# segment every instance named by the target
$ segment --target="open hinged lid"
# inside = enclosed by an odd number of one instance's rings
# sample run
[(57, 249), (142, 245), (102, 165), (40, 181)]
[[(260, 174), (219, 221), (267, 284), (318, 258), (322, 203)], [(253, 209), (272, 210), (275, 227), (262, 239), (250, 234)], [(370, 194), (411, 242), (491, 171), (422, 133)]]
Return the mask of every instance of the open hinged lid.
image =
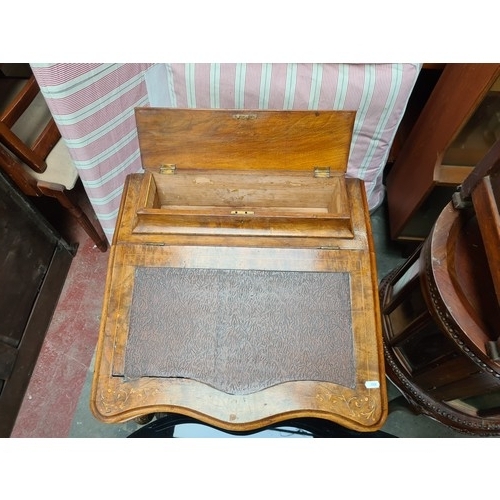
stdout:
[(300, 237), (353, 237), (350, 211), (345, 176), (355, 113), (335, 111), (288, 111), (176, 109), (162, 108), (136, 108), (136, 116), (142, 164), (145, 170), (138, 201), (133, 232), (137, 234), (247, 236)]
[(310, 171), (316, 168), (329, 168), (330, 172), (346, 173), (355, 112), (347, 111), (291, 111), (203, 109), (137, 108), (135, 112), (143, 168), (156, 170), (163, 165), (175, 165), (177, 169), (265, 170)]

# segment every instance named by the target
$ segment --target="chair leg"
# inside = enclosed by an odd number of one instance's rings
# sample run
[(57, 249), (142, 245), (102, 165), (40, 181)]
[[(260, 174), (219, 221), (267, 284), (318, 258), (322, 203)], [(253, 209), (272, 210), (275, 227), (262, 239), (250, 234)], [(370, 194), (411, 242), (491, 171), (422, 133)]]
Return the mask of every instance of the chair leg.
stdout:
[(99, 250), (105, 252), (108, 247), (108, 242), (104, 235), (100, 235), (88, 217), (81, 208), (81, 207), (74, 203), (67, 194), (64, 186), (57, 184), (43, 182), (39, 181), (37, 185), (40, 191), (45, 195), (57, 199), (60, 204), (69, 211), (76, 220), (84, 229), (94, 242)]

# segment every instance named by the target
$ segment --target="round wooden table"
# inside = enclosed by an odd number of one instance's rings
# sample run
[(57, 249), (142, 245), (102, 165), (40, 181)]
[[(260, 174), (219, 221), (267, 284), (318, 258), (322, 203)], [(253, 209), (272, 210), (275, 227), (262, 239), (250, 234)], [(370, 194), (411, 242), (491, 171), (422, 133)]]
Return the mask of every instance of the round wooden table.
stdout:
[(441, 213), (431, 233), (424, 243), (404, 264), (387, 275), (380, 284), (384, 349), (387, 376), (399, 388), (414, 411), (427, 415), (458, 431), (478, 435), (500, 435), (500, 360), (498, 352), (500, 325), (500, 309), (495, 293), (477, 221), (472, 210), (456, 210), (450, 202)]

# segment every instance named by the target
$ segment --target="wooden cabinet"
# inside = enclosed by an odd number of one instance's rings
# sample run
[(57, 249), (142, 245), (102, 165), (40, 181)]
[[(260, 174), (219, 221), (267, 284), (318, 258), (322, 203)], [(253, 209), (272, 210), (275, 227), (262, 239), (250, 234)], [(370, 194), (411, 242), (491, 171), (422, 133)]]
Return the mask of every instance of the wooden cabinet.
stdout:
[(415, 124), (401, 148), (393, 165), (387, 175), (386, 182), (391, 237), (395, 240), (423, 240), (428, 235), (440, 212), (451, 199), (453, 193), (500, 135), (500, 64), (447, 64), (444, 69)]
[(0, 437), (9, 437), (13, 427), (48, 327), (73, 257), (74, 250), (65, 242), (30, 203), (7, 179), (1, 171), (0, 173), (0, 339)]

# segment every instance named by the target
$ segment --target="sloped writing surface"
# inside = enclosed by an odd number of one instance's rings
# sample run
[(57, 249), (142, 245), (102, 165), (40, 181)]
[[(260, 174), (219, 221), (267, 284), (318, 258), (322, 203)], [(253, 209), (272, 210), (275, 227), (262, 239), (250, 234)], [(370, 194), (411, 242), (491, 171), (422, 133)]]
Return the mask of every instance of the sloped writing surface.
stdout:
[(249, 394), (280, 383), (299, 380), (331, 382), (354, 389), (356, 380), (352, 327), (349, 273), (334, 273), (217, 269), (198, 269), (137, 267), (135, 276), (124, 372), (125, 377), (164, 377), (193, 379), (230, 394)]

